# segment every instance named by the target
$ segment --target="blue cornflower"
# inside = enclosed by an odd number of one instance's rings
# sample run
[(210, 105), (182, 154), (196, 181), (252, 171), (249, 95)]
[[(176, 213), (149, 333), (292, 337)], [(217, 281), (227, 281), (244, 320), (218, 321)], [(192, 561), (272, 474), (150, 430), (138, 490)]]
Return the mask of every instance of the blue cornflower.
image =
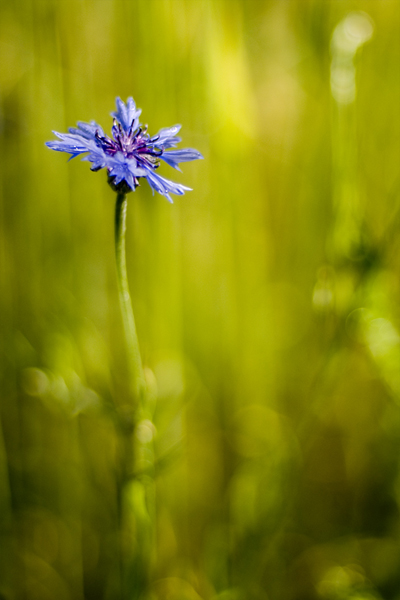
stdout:
[(129, 97), (126, 104), (118, 97), (116, 101), (117, 111), (110, 114), (114, 117), (112, 129), (112, 138), (108, 137), (94, 120), (89, 123), (77, 122), (77, 128), (70, 127), (67, 134), (52, 132), (62, 141), (53, 141), (45, 143), (49, 148), (69, 153), (72, 159), (81, 154), (87, 154), (82, 158), (92, 163), (91, 170), (96, 171), (103, 168), (107, 169), (110, 183), (116, 191), (134, 191), (139, 184), (139, 178), (145, 177), (152, 188), (172, 202), (170, 193), (181, 195), (190, 188), (167, 179), (158, 174), (156, 170), (162, 160), (179, 171), (179, 163), (204, 158), (199, 152), (193, 149), (168, 150), (175, 147), (182, 139), (176, 136), (180, 129), (181, 124), (162, 129), (152, 138), (147, 132), (147, 126), (143, 127), (139, 122), (141, 110), (136, 108), (133, 98)]

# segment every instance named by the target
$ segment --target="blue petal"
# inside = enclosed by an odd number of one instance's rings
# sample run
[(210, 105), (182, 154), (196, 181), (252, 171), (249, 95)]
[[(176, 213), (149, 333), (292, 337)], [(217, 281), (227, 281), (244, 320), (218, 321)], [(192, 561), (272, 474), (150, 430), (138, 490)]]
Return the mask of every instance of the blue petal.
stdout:
[(161, 146), (165, 148), (175, 147), (177, 143), (181, 142), (181, 137), (176, 137), (176, 133), (177, 134), (181, 128), (180, 123), (168, 128), (163, 128), (152, 138), (156, 146)]
[(52, 132), (61, 139), (61, 142), (57, 141), (46, 142), (46, 145), (53, 150), (62, 151), (76, 155), (90, 151), (95, 150), (96, 146), (95, 142), (91, 139), (86, 138), (80, 135), (72, 134), (64, 134), (54, 131)]
[(198, 159), (202, 159), (204, 158), (201, 153), (194, 149), (189, 148), (172, 151), (165, 152), (159, 157), (172, 167), (180, 171), (178, 164), (182, 162), (186, 162)]
[(75, 143), (69, 143), (65, 141), (58, 142), (57, 140), (52, 142), (46, 142), (46, 146), (54, 150), (69, 153), (75, 156), (79, 156), (78, 155), (88, 151), (88, 149), (79, 145)]
[(104, 133), (102, 127), (92, 120), (90, 123), (82, 122), (77, 122), (77, 128), (70, 127), (68, 130), (70, 134), (78, 135), (86, 139), (95, 139), (96, 131), (102, 137), (104, 137)]
[(147, 170), (143, 168), (138, 166), (136, 159), (132, 158), (125, 157), (123, 153), (118, 152), (113, 156), (106, 156), (107, 160), (107, 167), (112, 168), (119, 168), (128, 169), (134, 176), (139, 177), (143, 177), (147, 175)]
[(182, 126), (180, 124), (176, 124), (176, 125), (167, 128), (163, 128), (156, 134), (159, 138), (159, 141), (163, 141), (165, 139), (176, 136), (176, 135), (180, 130)]
[(91, 152), (86, 156), (81, 159), (84, 161), (88, 161), (92, 163), (91, 170), (96, 171), (107, 166), (107, 160), (108, 158), (104, 152), (99, 148), (95, 149), (97, 150)]
[(121, 125), (125, 132), (128, 132), (132, 125), (132, 130), (136, 129), (138, 125), (138, 118), (141, 114), (141, 110), (136, 108), (135, 102), (132, 97), (129, 97), (126, 104), (117, 96), (116, 101), (117, 111), (110, 113)]
[(175, 148), (178, 143), (181, 142), (181, 138), (179, 137), (172, 137), (170, 138), (169, 138), (163, 142), (162, 147), (165, 149), (171, 148)]
[(183, 195), (186, 191), (190, 191), (192, 189), (172, 181), (168, 180), (152, 171), (149, 171), (146, 176), (147, 179), (151, 187), (156, 191), (167, 198), (170, 203), (174, 203), (173, 202), (169, 194), (173, 193), (177, 195)]
[(113, 156), (106, 156), (106, 166), (111, 176), (115, 178), (115, 184), (119, 183), (124, 179), (133, 191), (135, 188), (134, 177), (143, 177), (147, 175), (147, 171), (144, 169), (137, 166), (137, 161), (134, 159), (127, 159), (122, 153), (118, 153)]

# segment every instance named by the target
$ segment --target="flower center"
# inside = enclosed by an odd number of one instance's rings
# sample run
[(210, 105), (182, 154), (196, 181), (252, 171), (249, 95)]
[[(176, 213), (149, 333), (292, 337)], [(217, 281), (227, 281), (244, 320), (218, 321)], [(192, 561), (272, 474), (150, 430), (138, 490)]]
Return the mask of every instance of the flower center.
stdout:
[(154, 169), (159, 166), (159, 158), (163, 153), (163, 148), (155, 146), (159, 136), (151, 138), (147, 133), (147, 126), (139, 128), (133, 131), (131, 127), (128, 131), (124, 131), (118, 122), (115, 119), (112, 129), (113, 138), (106, 136), (102, 136), (96, 130), (95, 138), (97, 143), (107, 155), (113, 156), (118, 152), (122, 152), (126, 158), (130, 159), (135, 158), (139, 167), (145, 167)]

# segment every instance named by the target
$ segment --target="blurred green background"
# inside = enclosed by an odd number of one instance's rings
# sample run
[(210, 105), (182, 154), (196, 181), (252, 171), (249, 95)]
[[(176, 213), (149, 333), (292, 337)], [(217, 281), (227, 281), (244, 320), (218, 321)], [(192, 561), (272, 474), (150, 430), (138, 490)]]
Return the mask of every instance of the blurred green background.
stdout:
[[(0, 599), (6, 600), (235, 600), (400, 599), (400, 200), (399, 196), (400, 132), (400, 3), (391, 0), (2, 0), (0, 10), (0, 305), (1, 417), (0, 440)], [(206, 160), (183, 165), (182, 175), (164, 166), (161, 173), (194, 189), (171, 206), (145, 183), (129, 196), (127, 258), (131, 291), (149, 390), (146, 417), (132, 433), (127, 360), (116, 285), (113, 239), (114, 195), (103, 171), (91, 174), (88, 164), (48, 150), (43, 144), (78, 121), (95, 119), (109, 133), (115, 97), (133, 96), (152, 135), (165, 126), (182, 123), (183, 146), (201, 150)], [(120, 476), (126, 444), (133, 444), (137, 466), (128, 483)]]

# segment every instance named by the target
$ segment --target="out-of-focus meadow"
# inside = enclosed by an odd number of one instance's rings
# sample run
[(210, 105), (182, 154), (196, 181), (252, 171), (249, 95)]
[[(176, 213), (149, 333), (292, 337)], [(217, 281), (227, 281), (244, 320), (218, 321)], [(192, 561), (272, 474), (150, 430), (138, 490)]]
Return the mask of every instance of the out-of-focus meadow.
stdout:
[[(0, 452), (0, 598), (4, 600), (400, 600), (400, 144), (399, 1), (391, 0), (2, 0), (0, 11), (0, 315), (1, 407)], [(95, 119), (109, 133), (115, 98), (133, 96), (152, 135), (165, 126), (182, 123), (183, 147), (197, 147), (206, 159), (183, 165), (183, 174), (162, 166), (161, 173), (194, 189), (171, 205), (144, 184), (129, 196), (127, 243), (129, 279), (149, 391), (144, 418), (131, 434), (132, 415), (124, 335), (118, 302), (114, 253), (114, 196), (103, 171), (91, 174), (88, 164), (48, 150), (43, 144), (78, 121)], [(127, 443), (135, 449), (136, 467), (127, 480), (122, 475)]]

